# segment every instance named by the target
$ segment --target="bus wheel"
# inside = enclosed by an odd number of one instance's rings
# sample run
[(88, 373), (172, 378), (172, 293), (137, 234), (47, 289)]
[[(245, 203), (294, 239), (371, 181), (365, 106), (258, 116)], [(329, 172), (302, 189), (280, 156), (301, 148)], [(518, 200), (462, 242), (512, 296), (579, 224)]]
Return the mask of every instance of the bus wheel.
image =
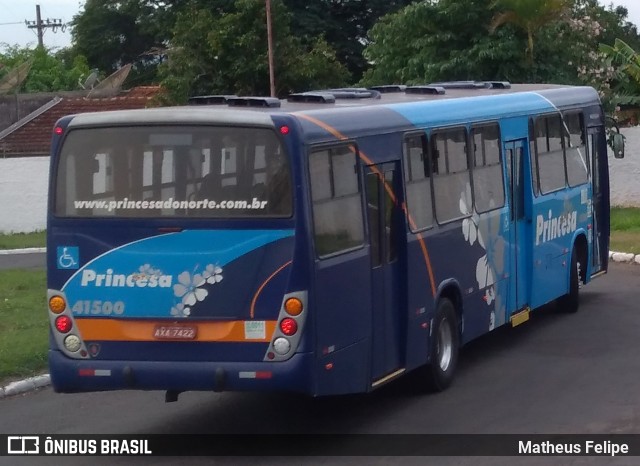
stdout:
[(430, 343), (430, 348), (431, 362), (422, 369), (424, 373), (423, 377), (426, 387), (430, 391), (443, 391), (450, 385), (453, 380), (458, 360), (460, 336), (458, 328), (458, 321), (454, 305), (449, 299), (443, 298), (439, 302), (433, 322)]
[(560, 299), (558, 303), (562, 312), (571, 313), (577, 312), (579, 305), (580, 268), (581, 264), (578, 260), (578, 250), (574, 247), (572, 252), (569, 289), (569, 292)]

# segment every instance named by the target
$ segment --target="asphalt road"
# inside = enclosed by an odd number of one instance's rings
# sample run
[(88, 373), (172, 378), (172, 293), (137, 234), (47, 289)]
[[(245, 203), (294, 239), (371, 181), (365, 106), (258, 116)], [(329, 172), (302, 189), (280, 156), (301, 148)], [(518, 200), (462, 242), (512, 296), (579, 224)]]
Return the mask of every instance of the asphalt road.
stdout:
[[(177, 403), (166, 404), (161, 392), (116, 392), (64, 395), (55, 393), (49, 388), (0, 401), (0, 433), (45, 434), (116, 433), (121, 434), (188, 433), (515, 433), (523, 434), (542, 433), (640, 433), (640, 266), (613, 264), (609, 274), (596, 280), (581, 290), (581, 309), (574, 315), (559, 314), (551, 307), (534, 313), (531, 321), (513, 329), (502, 328), (473, 342), (464, 349), (457, 379), (447, 392), (431, 395), (416, 394), (412, 389), (410, 379), (397, 381), (372, 394), (318, 399), (285, 394), (227, 393), (184, 393)], [(603, 464), (603, 458), (534, 458), (453, 458), (315, 458), (256, 459), (218, 458), (216, 464), (391, 464)], [(60, 464), (53, 458), (32, 458), (3, 464)], [(146, 458), (147, 463), (176, 464), (168, 458)], [(639, 458), (618, 458), (614, 464), (639, 464)], [(127, 464), (126, 458), (109, 458), (108, 463)], [(185, 463), (199, 462), (197, 458), (184, 459)]]

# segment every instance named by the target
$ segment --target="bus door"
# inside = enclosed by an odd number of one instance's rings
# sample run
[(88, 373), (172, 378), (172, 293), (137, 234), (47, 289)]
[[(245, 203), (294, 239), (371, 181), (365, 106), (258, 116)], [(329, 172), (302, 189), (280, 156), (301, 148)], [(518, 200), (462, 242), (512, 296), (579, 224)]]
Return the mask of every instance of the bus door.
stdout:
[[(604, 267), (603, 254), (608, 254), (609, 221), (606, 214), (606, 203), (603, 190), (608, 184), (602, 177), (601, 159), (607, 160), (601, 156), (601, 151), (606, 151), (606, 144), (604, 140), (604, 131), (600, 128), (590, 128), (588, 134), (591, 165), (592, 197), (592, 242), (593, 248), (591, 269), (592, 275), (602, 271)], [(604, 169), (604, 173), (608, 172)]]
[(392, 372), (401, 366), (401, 333), (404, 328), (402, 314), (404, 308), (400, 291), (401, 284), (399, 259), (405, 249), (399, 245), (406, 236), (401, 230), (401, 202), (398, 196), (401, 191), (398, 186), (400, 181), (399, 163), (391, 162), (369, 166), (365, 173), (365, 188), (371, 261), (372, 319), (372, 379), (376, 380)]
[(529, 303), (529, 297), (527, 291), (527, 274), (530, 269), (527, 259), (530, 255), (528, 249), (533, 246), (527, 239), (526, 232), (524, 174), (525, 162), (528, 158), (528, 148), (527, 139), (518, 139), (520, 140), (506, 141), (504, 144), (508, 181), (509, 216), (507, 220), (509, 226), (508, 230), (509, 252), (508, 266), (509, 274), (509, 304), (508, 308), (516, 312), (521, 310)]

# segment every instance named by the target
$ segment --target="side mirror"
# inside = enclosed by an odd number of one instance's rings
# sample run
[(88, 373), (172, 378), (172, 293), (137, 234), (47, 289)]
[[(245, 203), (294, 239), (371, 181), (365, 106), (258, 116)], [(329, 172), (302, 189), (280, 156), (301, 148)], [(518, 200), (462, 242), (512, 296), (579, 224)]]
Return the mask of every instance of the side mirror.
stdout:
[(611, 138), (611, 146), (615, 158), (620, 159), (624, 158), (625, 136), (619, 133), (612, 133)]

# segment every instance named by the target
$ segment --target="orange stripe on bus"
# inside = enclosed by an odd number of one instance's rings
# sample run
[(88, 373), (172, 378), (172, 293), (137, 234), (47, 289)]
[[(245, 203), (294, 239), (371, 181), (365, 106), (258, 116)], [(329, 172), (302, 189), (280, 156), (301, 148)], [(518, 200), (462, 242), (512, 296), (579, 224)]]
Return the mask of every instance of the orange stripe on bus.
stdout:
[(208, 342), (269, 342), (276, 328), (276, 321), (265, 321), (265, 338), (259, 339), (245, 339), (245, 321), (231, 321), (217, 322), (182, 320), (178, 321), (156, 320), (151, 321), (143, 320), (119, 319), (81, 318), (75, 317), (75, 323), (79, 330), (83, 340), (90, 341), (168, 341), (162, 339), (158, 339), (153, 336), (155, 328), (159, 325), (168, 326), (193, 326), (197, 327), (196, 339), (187, 341)]
[(271, 274), (262, 284), (258, 289), (255, 294), (252, 300), (250, 308), (250, 318), (253, 319), (255, 315), (255, 305), (259, 296), (266, 285), (280, 272), (292, 263), (291, 260), (284, 264)]
[[(436, 287), (434, 275), (428, 251), (424, 237), (419, 233), (416, 234), (424, 258), (429, 278), (432, 294), (435, 298), (436, 292)], [(328, 132), (338, 139), (343, 140), (350, 139), (335, 128), (317, 119), (302, 113), (295, 113), (295, 115), (312, 123), (315, 124)], [(408, 212), (404, 204), (402, 208), (412, 229), (416, 228), (415, 222)], [(374, 165), (373, 161), (361, 151), (357, 154), (368, 165)], [(389, 194), (393, 202), (397, 203), (395, 195), (391, 187), (385, 182), (385, 189)], [(383, 174), (375, 167), (371, 166), (370, 169), (384, 180)]]

